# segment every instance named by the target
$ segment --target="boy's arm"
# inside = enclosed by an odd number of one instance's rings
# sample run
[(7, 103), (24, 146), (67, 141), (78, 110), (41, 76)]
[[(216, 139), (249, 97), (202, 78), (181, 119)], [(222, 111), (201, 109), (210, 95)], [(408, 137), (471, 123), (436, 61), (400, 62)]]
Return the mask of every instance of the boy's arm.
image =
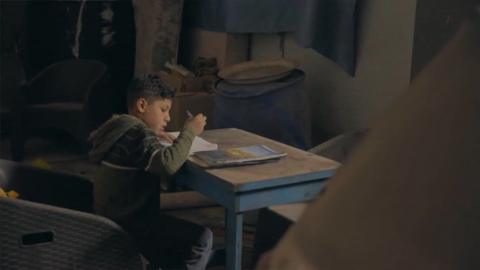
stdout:
[(191, 146), (195, 137), (194, 133), (190, 128), (186, 127), (182, 131), (174, 142), (171, 147), (163, 147), (158, 149), (153, 152), (147, 165), (145, 169), (147, 171), (155, 174), (160, 175), (165, 172), (170, 175), (174, 174), (184, 163), (187, 160)]

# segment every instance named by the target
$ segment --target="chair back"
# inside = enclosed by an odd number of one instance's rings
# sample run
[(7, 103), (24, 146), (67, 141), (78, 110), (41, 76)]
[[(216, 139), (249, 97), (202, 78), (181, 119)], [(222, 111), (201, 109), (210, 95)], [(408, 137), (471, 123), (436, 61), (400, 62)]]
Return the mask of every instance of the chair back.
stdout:
[(135, 247), (127, 234), (115, 223), (105, 218), (95, 215), (53, 206), (25, 201), (20, 199), (0, 198), (0, 211), (2, 218), (0, 225), (0, 269), (7, 270), (11, 269), (20, 270), (40, 269), (47, 270), (80, 269), (87, 270), (91, 269), (116, 270), (126, 269), (130, 270), (143, 269), (143, 265), (140, 253)]
[(86, 99), (90, 90), (102, 77), (106, 75), (107, 69), (106, 65), (101, 62), (95, 60), (77, 59), (70, 59), (55, 63), (47, 67), (33, 78), (28, 85), (27, 103), (33, 104), (37, 104), (57, 102), (79, 102), (83, 103)]

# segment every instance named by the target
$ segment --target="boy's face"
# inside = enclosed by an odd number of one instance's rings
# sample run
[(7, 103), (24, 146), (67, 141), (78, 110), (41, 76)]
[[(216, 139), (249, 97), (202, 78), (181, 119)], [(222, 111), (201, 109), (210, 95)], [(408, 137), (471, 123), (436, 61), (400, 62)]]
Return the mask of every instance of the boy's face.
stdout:
[(144, 121), (158, 136), (163, 133), (167, 125), (170, 120), (170, 111), (172, 103), (171, 99), (156, 99), (149, 102), (142, 98), (137, 103), (139, 113), (138, 117)]

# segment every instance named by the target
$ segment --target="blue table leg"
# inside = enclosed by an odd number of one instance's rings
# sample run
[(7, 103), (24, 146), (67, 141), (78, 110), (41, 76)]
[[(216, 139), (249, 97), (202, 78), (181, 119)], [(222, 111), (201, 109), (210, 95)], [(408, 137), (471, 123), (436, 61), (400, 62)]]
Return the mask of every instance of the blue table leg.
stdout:
[(241, 270), (242, 248), (243, 217), (243, 214), (239, 213), (226, 209), (225, 219), (226, 227), (226, 265), (228, 270)]

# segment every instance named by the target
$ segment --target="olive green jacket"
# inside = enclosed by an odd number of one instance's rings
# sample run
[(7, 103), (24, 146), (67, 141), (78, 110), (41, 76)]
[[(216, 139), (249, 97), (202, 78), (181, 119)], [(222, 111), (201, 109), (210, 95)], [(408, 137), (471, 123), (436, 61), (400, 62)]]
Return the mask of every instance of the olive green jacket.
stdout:
[(89, 138), (92, 144), (92, 149), (89, 154), (91, 161), (101, 163), (94, 180), (94, 208), (96, 213), (107, 217), (128, 228), (137, 227), (147, 222), (150, 217), (158, 213), (159, 209), (161, 186), (168, 186), (168, 175), (174, 174), (184, 163), (188, 157), (189, 151), (195, 136), (191, 130), (185, 128), (170, 147), (160, 146), (152, 153), (148, 166), (144, 168), (128, 167), (110, 163), (107, 159), (109, 152), (129, 129), (141, 127), (148, 130), (147, 125), (137, 117), (126, 115), (115, 115), (91, 134)]

